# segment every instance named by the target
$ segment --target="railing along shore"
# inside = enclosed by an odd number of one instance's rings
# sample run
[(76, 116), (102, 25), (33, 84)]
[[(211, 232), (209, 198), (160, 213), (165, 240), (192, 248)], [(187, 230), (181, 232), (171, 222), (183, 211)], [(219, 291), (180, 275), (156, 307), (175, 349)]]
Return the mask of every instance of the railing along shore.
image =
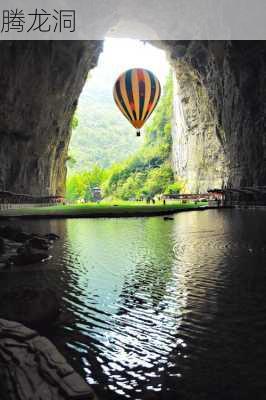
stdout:
[(36, 207), (55, 206), (63, 203), (65, 199), (61, 196), (34, 196), (26, 194), (18, 194), (13, 192), (7, 191), (0, 191), (0, 210), (3, 210), (15, 208)]

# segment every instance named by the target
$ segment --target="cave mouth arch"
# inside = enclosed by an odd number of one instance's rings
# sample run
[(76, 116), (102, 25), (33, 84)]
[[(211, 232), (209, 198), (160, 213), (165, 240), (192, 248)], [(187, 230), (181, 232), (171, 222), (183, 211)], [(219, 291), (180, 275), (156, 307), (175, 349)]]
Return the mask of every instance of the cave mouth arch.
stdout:
[[(124, 160), (135, 153), (144, 142), (144, 128), (141, 137), (136, 137), (135, 129), (122, 114), (115, 104), (113, 97), (113, 85), (119, 75), (130, 68), (144, 68), (152, 71), (160, 81), (162, 89), (162, 95), (165, 91), (165, 86), (168, 75), (172, 73), (171, 69), (164, 51), (149, 43), (129, 38), (114, 38), (106, 37), (97, 65), (94, 69), (90, 71), (89, 76), (81, 92), (75, 114), (76, 127), (72, 131), (69, 147), (68, 178), (74, 174), (90, 170), (96, 165), (101, 168), (107, 168), (116, 163)], [(153, 113), (147, 124), (148, 125), (155, 114)]]
[[(75, 41), (71, 42), (42, 41), (38, 42), (6, 42), (1, 44), (4, 56), (0, 62), (2, 73), (0, 77), (0, 84), (6, 89), (0, 93), (0, 125), (4, 134), (0, 137), (2, 157), (6, 159), (6, 163), (0, 174), (0, 186), (2, 190), (8, 190), (18, 193), (26, 193), (34, 195), (64, 195), (66, 175), (66, 162), (68, 155), (68, 148), (71, 135), (71, 121), (89, 71), (97, 65), (99, 57), (103, 49), (103, 41)], [(197, 185), (197, 181), (203, 182), (202, 173), (206, 150), (206, 129), (202, 129), (202, 120), (211, 121), (207, 116), (208, 111), (202, 109), (196, 114), (196, 102), (191, 109), (190, 102), (185, 106), (183, 100), (176, 109), (182, 105), (183, 125), (176, 126), (179, 137), (173, 136), (176, 150), (173, 154), (174, 169), (176, 176), (194, 182), (188, 189), (195, 191), (206, 189), (206, 185), (211, 185), (211, 172), (207, 174), (209, 177), (204, 184)], [(183, 62), (177, 60), (185, 56), (191, 42), (159, 41), (151, 41), (152, 45), (164, 50), (169, 57), (172, 68), (177, 71), (178, 81), (187, 83), (179, 86), (179, 90), (184, 88), (188, 95), (194, 96), (193, 87), (197, 73), (188, 59)], [(196, 118), (198, 125), (197, 142), (189, 143), (191, 121)], [(191, 151), (202, 149), (198, 157), (191, 156)], [(215, 162), (214, 158), (210, 157), (208, 166)], [(17, 62), (12, 62), (15, 53)], [(198, 79), (197, 84), (202, 85), (202, 81)], [(190, 71), (182, 73), (182, 69)], [(181, 120), (179, 114), (177, 121)], [(188, 76), (192, 79), (183, 78)], [(193, 163), (188, 162), (193, 159)]]
[[(227, 167), (225, 153), (225, 146), (221, 139), (221, 134), (217, 122), (217, 117), (211, 100), (204, 85), (201, 73), (187, 60), (183, 60), (190, 42), (186, 41), (175, 42), (175, 58), (172, 54), (172, 48), (173, 42), (165, 41), (151, 41), (150, 44), (159, 49), (163, 50), (169, 59), (170, 63), (170, 67), (174, 72), (175, 91), (174, 102), (174, 117), (172, 122), (173, 128), (172, 136), (173, 140), (172, 163), (175, 176), (179, 179), (186, 183), (186, 189), (191, 192), (198, 193), (205, 193), (209, 188), (216, 187), (224, 187), (227, 183)], [(119, 40), (123, 40), (119, 34)]]
[[(0, 44), (2, 56), (0, 62), (0, 157), (2, 161), (0, 172), (0, 189), (36, 195), (64, 194), (65, 186), (67, 149), (70, 138), (70, 123), (89, 70), (95, 67), (104, 42), (98, 41), (3, 41)], [(212, 107), (204, 114), (213, 116), (213, 134), (221, 144), (220, 152), (225, 154), (225, 162), (220, 169), (225, 171), (224, 175), (229, 184), (238, 187), (242, 185), (266, 185), (266, 169), (265, 165), (266, 149), (264, 136), (265, 126), (265, 115), (264, 110), (266, 87), (265, 75), (266, 55), (266, 42), (196, 41), (155, 41), (154, 44), (164, 48), (174, 68), (178, 68), (178, 62), (188, 65), (193, 73), (199, 77), (198, 81), (208, 95)], [(216, 165), (218, 152), (214, 152), (214, 156), (207, 155), (209, 165)], [(189, 135), (191, 124), (184, 130), (184, 135)], [(214, 186), (216, 180), (210, 180), (207, 184)], [(200, 115), (204, 115), (202, 107), (199, 107)], [(203, 147), (207, 146), (209, 142), (205, 140)], [(206, 137), (205, 132), (198, 139)]]

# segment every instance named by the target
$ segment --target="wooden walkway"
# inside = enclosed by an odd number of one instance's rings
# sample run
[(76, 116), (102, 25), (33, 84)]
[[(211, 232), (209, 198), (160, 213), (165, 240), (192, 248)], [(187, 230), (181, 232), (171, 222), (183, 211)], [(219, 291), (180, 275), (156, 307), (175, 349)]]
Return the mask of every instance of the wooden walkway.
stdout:
[(64, 198), (61, 196), (34, 196), (27, 194), (20, 194), (8, 191), (0, 191), (0, 210), (5, 210), (15, 208), (23, 208), (32, 207), (39, 206), (37, 207), (44, 206), (53, 206), (58, 204), (62, 204), (64, 202)]

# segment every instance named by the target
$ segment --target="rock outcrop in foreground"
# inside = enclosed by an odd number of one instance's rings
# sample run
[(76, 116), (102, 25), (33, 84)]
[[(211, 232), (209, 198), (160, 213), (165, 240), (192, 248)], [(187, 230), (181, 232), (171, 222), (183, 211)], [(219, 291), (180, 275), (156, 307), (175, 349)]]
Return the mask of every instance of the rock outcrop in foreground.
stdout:
[(50, 341), (44, 337), (39, 336), (35, 331), (29, 329), (18, 323), (0, 319), (0, 388), (1, 400), (28, 400), (32, 399), (47, 400), (96, 400), (94, 393), (85, 381), (69, 366), (64, 358)]

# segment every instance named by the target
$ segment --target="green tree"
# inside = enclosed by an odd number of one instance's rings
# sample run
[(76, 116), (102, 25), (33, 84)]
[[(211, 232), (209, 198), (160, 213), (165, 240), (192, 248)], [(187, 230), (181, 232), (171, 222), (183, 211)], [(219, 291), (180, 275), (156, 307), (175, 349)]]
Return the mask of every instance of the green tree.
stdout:
[(75, 113), (72, 118), (71, 121), (71, 127), (73, 130), (77, 128), (79, 124), (78, 118), (76, 114), (77, 113)]
[(106, 171), (97, 165), (94, 166), (91, 171), (86, 171), (82, 173), (78, 173), (68, 177), (67, 182), (66, 199), (70, 201), (74, 201), (82, 199), (89, 201), (93, 200), (92, 191), (93, 187), (100, 187), (106, 178)]
[(163, 193), (168, 185), (174, 182), (174, 179), (169, 160), (170, 156), (172, 139), (171, 138), (171, 127), (173, 95), (172, 82), (172, 78), (170, 75), (164, 89), (164, 93), (154, 115), (153, 119), (146, 129), (145, 141), (142, 147), (133, 155), (123, 162), (113, 166), (109, 170), (107, 181), (104, 186), (104, 192), (106, 196), (112, 195), (126, 200), (143, 196), (153, 196), (159, 193)]
[(164, 193), (168, 195), (176, 195), (183, 191), (185, 186), (184, 183), (180, 181), (181, 182), (176, 182), (172, 183), (166, 187), (166, 188)]

